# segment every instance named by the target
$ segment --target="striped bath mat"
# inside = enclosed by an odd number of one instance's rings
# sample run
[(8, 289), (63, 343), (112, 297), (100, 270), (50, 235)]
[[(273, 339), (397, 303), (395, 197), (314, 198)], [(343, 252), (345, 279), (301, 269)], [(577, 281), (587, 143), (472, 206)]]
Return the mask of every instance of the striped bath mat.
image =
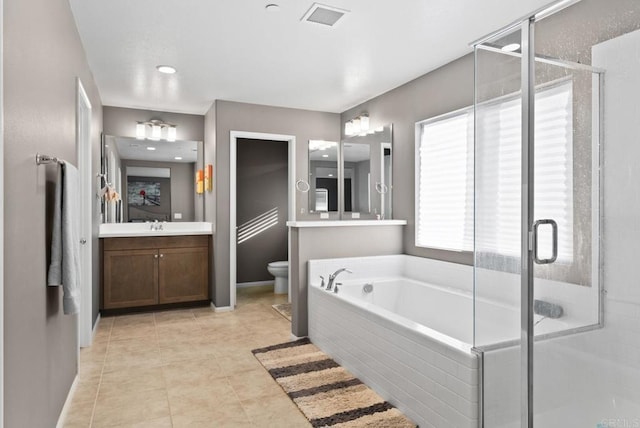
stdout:
[(399, 411), (330, 358), (306, 338), (294, 341), (253, 350), (254, 355), (300, 409), (314, 427), (334, 427), (345, 428), (368, 427), (399, 427), (417, 427)]

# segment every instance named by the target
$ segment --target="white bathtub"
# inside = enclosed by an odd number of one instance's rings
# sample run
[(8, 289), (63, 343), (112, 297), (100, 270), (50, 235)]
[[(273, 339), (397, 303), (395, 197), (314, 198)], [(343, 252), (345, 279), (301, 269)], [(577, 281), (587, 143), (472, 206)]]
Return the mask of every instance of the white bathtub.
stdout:
[[(458, 288), (424, 283), (407, 277), (409, 271), (424, 260), (408, 256), (386, 256), (351, 259), (318, 260), (309, 262), (309, 336), (312, 341), (422, 427), (478, 427), (478, 357), (472, 350), (472, 321), (473, 307), (470, 293)], [(319, 276), (335, 271), (340, 267), (349, 267), (355, 274), (342, 273), (336, 281), (342, 283), (337, 294), (320, 288)], [(469, 280), (464, 269), (456, 271), (458, 265), (452, 265), (452, 279)], [(363, 293), (362, 288), (365, 282), (373, 283), (373, 293)]]
[[(475, 316), (475, 344), (481, 348), (494, 349), (519, 338), (519, 307), (516, 299), (519, 288), (519, 275), (478, 270), (475, 275), (483, 280), (473, 308), (473, 267), (403, 255), (389, 256), (313, 260), (309, 262), (309, 335), (312, 341), (423, 427), (477, 427), (479, 418), (478, 360), (482, 352), (474, 349), (474, 312)], [(536, 327), (536, 335), (546, 335), (586, 325), (593, 322), (577, 304), (592, 301), (593, 290), (568, 284), (539, 280), (536, 298), (561, 294), (565, 315), (560, 320), (544, 319)], [(320, 288), (320, 275), (325, 277), (343, 267), (353, 270), (353, 274), (341, 273), (337, 278), (339, 293), (333, 293)], [(362, 291), (365, 283), (374, 284), (370, 294)]]

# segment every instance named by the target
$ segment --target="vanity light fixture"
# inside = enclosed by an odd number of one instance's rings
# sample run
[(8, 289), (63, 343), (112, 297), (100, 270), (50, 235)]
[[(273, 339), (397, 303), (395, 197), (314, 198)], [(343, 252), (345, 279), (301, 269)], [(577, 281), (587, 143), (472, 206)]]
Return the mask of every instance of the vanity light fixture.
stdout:
[(345, 135), (348, 136), (361, 135), (365, 135), (369, 132), (370, 124), (369, 116), (367, 113), (363, 113), (352, 120), (345, 122)]
[[(176, 141), (177, 133), (177, 129), (176, 125), (170, 124), (157, 119), (153, 119), (146, 122), (137, 122), (136, 127), (136, 139), (142, 140), (147, 139), (155, 141), (163, 140), (163, 130), (166, 129), (166, 135), (164, 138), (167, 141), (172, 142)], [(148, 135), (148, 129), (151, 129), (150, 135)]]
[(168, 65), (159, 65), (155, 67), (158, 71), (164, 74), (175, 74), (177, 71), (175, 67)]

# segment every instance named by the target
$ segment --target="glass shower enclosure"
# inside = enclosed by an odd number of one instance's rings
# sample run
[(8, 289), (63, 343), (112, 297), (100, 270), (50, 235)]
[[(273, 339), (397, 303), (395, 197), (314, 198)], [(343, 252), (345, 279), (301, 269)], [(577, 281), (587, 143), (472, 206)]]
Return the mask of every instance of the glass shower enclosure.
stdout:
[[(474, 346), (482, 358), (481, 419), (485, 427), (640, 427), (640, 402), (637, 383), (640, 378), (640, 353), (636, 342), (640, 337), (640, 287), (628, 271), (609, 286), (604, 254), (617, 261), (624, 250), (628, 260), (637, 241), (625, 240), (605, 248), (603, 237), (610, 211), (613, 219), (626, 204), (640, 222), (640, 203), (626, 201), (638, 199), (631, 186), (635, 179), (640, 180), (640, 168), (630, 161), (624, 174), (608, 163), (617, 186), (605, 216), (605, 139), (609, 142), (609, 128), (605, 128), (605, 111), (622, 101), (615, 95), (604, 93), (611, 67), (605, 66), (606, 57), (618, 67), (625, 57), (603, 46), (622, 36), (634, 49), (627, 67), (639, 75), (640, 36), (628, 41), (631, 27), (625, 23), (627, 9), (619, 5), (620, 20), (613, 20), (620, 28), (612, 30), (612, 23), (593, 21), (587, 31), (582, 19), (608, 2), (590, 0), (557, 3), (474, 43), (475, 67), (475, 201)], [(634, 98), (624, 102), (640, 113), (637, 91)], [(624, 161), (624, 148), (611, 147), (614, 154)], [(606, 294), (610, 287), (618, 289), (615, 299)], [(630, 190), (626, 198), (618, 196), (619, 190)], [(623, 128), (637, 125), (621, 122)], [(610, 308), (616, 313), (605, 318)]]

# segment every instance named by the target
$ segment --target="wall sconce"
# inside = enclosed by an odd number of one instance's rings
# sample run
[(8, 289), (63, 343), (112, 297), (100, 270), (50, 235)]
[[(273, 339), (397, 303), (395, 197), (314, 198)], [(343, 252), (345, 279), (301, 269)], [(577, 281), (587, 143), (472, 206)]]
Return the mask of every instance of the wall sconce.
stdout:
[(345, 123), (345, 132), (344, 130), (346, 136), (363, 135), (369, 132), (370, 122), (369, 117), (367, 113), (364, 113)]
[(213, 185), (213, 169), (212, 164), (207, 164), (204, 172), (205, 190), (211, 192), (213, 188), (212, 183)]
[(198, 169), (195, 175), (196, 193), (199, 194), (203, 194), (204, 192), (204, 170), (200, 169)]
[[(164, 129), (166, 129), (166, 135), (164, 139), (167, 141), (172, 142), (176, 141), (177, 133), (177, 126), (172, 124), (166, 123), (157, 119), (153, 119), (146, 122), (137, 122), (136, 127), (136, 139), (148, 139), (156, 141), (163, 139), (162, 134)], [(149, 128), (151, 129), (150, 136), (146, 136)]]

